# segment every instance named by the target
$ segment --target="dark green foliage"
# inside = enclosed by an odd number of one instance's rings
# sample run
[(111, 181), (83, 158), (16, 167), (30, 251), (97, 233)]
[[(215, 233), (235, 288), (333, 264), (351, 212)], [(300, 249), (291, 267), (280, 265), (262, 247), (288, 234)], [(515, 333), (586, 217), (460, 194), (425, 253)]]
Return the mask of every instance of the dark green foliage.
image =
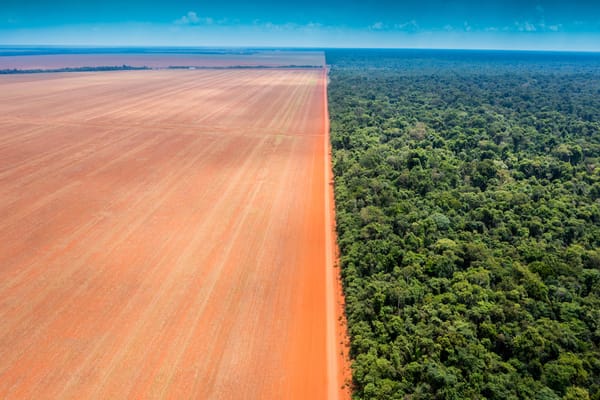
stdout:
[(0, 75), (17, 74), (24, 74), (47, 73), (70, 72), (96, 72), (132, 70), (147, 70), (151, 68), (145, 66), (139, 67), (124, 65), (120, 66), (99, 66), (73, 67), (69, 67), (49, 69), (4, 69), (0, 70)]
[(356, 399), (600, 399), (600, 127), (600, 69), (555, 66), (476, 68), (471, 64), (463, 71), (447, 67), (435, 69), (435, 61), (428, 61), (428, 68), (411, 68), (399, 57), (373, 58), (338, 52), (328, 60), (332, 67), (329, 91), (338, 232), (350, 335)]

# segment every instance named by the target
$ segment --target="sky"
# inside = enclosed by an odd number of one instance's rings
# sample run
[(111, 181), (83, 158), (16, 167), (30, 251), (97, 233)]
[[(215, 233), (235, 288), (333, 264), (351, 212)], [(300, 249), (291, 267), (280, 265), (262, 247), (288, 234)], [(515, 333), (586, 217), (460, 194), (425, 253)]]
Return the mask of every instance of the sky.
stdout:
[(600, 0), (507, 0), (503, 1), (489, 0), (377, 0), (371, 1), (309, 0), (201, 1), (181, 0), (159, 1), (125, 0), (0, 0), (0, 44), (119, 46), (304, 47), (443, 48), (600, 51)]

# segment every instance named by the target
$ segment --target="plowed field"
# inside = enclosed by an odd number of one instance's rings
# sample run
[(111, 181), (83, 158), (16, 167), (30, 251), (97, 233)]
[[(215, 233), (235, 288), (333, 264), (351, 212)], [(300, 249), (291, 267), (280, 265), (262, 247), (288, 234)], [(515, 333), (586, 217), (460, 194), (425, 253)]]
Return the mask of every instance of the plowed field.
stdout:
[(331, 255), (327, 152), (324, 72), (311, 70), (162, 71), (22, 75), (0, 77), (0, 398), (69, 399), (193, 398), (204, 399), (315, 399), (340, 397), (337, 362), (340, 350), (334, 329), (336, 288)]
[(137, 54), (133, 53), (111, 54), (59, 54), (16, 56), (0, 56), (0, 70), (7, 69), (19, 69), (23, 70), (36, 69), (46, 70), (50, 69), (92, 67), (97, 66), (117, 66), (126, 65), (135, 67), (166, 68), (172, 66), (202, 67), (261, 66), (273, 67), (282, 66), (324, 66), (323, 53), (302, 51), (262, 51), (251, 54), (183, 54), (179, 53), (167, 54), (162, 53), (154, 54)]

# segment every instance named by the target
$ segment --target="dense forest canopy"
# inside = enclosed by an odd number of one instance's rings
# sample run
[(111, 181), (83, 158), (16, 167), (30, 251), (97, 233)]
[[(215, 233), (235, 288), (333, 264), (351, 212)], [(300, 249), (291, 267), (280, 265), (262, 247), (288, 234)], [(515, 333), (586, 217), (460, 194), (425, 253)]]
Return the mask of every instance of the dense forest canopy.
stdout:
[(331, 67), (329, 93), (335, 185), (337, 227), (350, 336), (355, 398), (366, 399), (600, 399), (600, 54), (359, 50), (331, 50), (326, 57)]

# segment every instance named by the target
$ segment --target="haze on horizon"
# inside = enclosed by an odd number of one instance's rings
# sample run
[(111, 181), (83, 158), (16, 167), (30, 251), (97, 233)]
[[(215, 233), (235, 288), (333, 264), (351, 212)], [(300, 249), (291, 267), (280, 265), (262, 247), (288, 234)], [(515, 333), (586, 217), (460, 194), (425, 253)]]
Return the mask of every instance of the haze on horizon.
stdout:
[(468, 0), (407, 0), (399, 4), (394, 1), (351, 2), (338, 0), (308, 0), (293, 3), (264, 0), (249, 2), (238, 1), (210, 2), (176, 0), (159, 4), (139, 0), (123, 1), (114, 0), (81, 2), (76, 0), (59, 0), (52, 2), (41, 0), (4, 0), (0, 13), (0, 45), (166, 46), (220, 46), (414, 48), (435, 48), (600, 51), (600, 2), (576, 0), (516, 0), (483, 2)]

